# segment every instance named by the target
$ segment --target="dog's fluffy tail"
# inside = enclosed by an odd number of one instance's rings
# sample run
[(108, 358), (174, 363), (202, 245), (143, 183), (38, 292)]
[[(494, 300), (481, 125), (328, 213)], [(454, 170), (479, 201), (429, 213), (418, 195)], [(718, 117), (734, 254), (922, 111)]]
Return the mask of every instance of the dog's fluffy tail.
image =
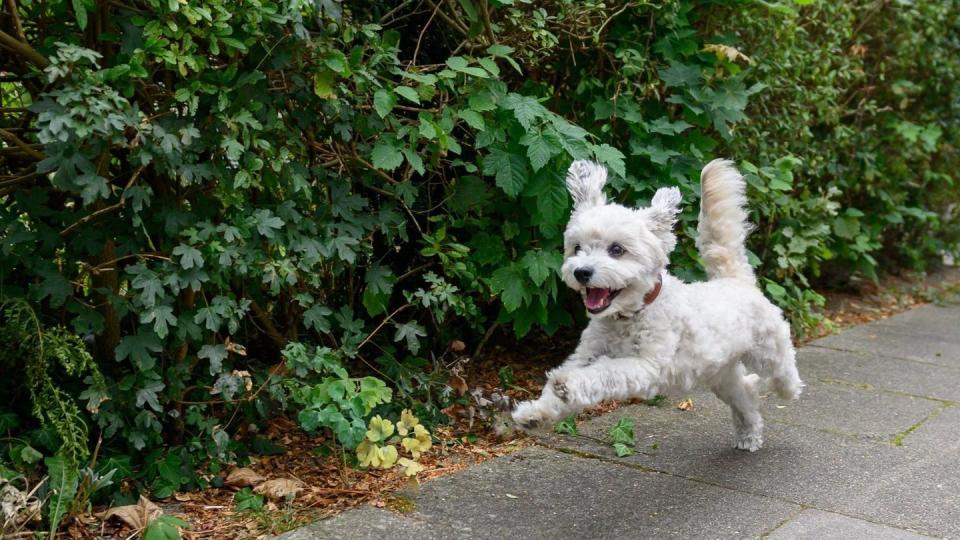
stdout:
[(751, 281), (755, 280), (754, 273), (748, 261), (745, 244), (746, 237), (751, 228), (747, 221), (745, 183), (742, 176), (731, 161), (717, 158), (705, 166), (701, 173), (701, 207), (696, 244), (703, 260), (710, 279), (733, 278)]

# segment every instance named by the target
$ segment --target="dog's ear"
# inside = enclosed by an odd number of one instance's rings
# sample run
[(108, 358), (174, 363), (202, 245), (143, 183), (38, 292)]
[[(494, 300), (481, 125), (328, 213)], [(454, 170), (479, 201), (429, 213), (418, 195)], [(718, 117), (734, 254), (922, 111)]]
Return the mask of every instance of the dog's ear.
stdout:
[(677, 243), (672, 231), (680, 211), (681, 193), (677, 187), (659, 188), (651, 200), (650, 207), (644, 210), (652, 232), (664, 242), (668, 252), (672, 251)]
[(606, 182), (607, 174), (606, 168), (596, 163), (585, 160), (577, 160), (571, 164), (566, 177), (566, 186), (573, 198), (575, 211), (587, 208), (606, 204), (607, 200), (602, 190)]

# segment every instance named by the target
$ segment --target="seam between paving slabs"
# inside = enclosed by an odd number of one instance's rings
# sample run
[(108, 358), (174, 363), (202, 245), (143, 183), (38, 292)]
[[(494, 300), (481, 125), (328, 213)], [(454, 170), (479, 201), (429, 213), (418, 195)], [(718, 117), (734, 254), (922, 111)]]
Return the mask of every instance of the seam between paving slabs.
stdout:
[(751, 495), (756, 497), (775, 501), (800, 507), (797, 511), (772, 529), (757, 537), (762, 539), (797, 516), (805, 510), (812, 509), (835, 514), (862, 521), (891, 528), (920, 534), (934, 538), (942, 538), (926, 530), (906, 528), (896, 525), (875, 520), (859, 515), (841, 512), (834, 509), (825, 508), (798, 501), (748, 490), (740, 489), (713, 482), (700, 478), (686, 476), (634, 463), (619, 461), (603, 456), (575, 449), (559, 446), (552, 446), (539, 440), (534, 443), (544, 448), (584, 459), (591, 459), (647, 473), (660, 474), (733, 492)]
[(837, 378), (825, 377), (820, 377), (818, 380), (824, 384), (847, 387), (869, 392), (875, 391), (899, 396), (938, 402), (943, 406), (949, 407), (955, 405), (955, 401), (948, 399), (925, 395), (912, 393), (880, 387), (867, 383), (860, 383)]
[(781, 528), (801, 515), (805, 511), (809, 508), (801, 507), (796, 511), (791, 514), (771, 528), (762, 533), (758, 538), (760, 540), (764, 540), (767, 538), (777, 530)]
[[(824, 384), (847, 387), (869, 392), (880, 392), (915, 399), (922, 399), (939, 403), (939, 407), (929, 412), (921, 419), (904, 430), (896, 434), (887, 441), (882, 441), (897, 447), (902, 446), (905, 439), (930, 419), (934, 418), (947, 409), (956, 405), (955, 401), (931, 396), (919, 395), (901, 391), (883, 388), (879, 388), (867, 383), (857, 383), (841, 379), (823, 377), (818, 380)], [(838, 432), (832, 432), (841, 435), (852, 436), (869, 440), (876, 440), (875, 438), (858, 436), (853, 434)], [(780, 421), (778, 423), (790, 424)]]
[(888, 359), (905, 361), (928, 366), (950, 369), (951, 370), (960, 370), (960, 366), (950, 365), (928, 361), (876, 352), (869, 351), (816, 344), (807, 344), (802, 348), (811, 348), (856, 354), (866, 356), (877, 356)]

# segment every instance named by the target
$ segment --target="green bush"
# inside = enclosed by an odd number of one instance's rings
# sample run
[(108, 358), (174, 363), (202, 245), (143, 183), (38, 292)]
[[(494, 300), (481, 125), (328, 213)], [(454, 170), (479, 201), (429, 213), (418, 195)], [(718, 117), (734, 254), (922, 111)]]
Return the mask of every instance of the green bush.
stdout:
[[(280, 411), (293, 410), (306, 430), (328, 432), (350, 449), (359, 443), (370, 415), (397, 418), (405, 406), (430, 425), (450, 398), (442, 368), (452, 339), (474, 346), (498, 324), (518, 337), (575, 324), (576, 308), (558, 278), (562, 229), (570, 206), (561, 178), (572, 159), (592, 158), (608, 166), (615, 200), (642, 204), (659, 186), (678, 185), (686, 198), (672, 267), (682, 278), (702, 278), (694, 246), (699, 168), (715, 155), (734, 156), (748, 174), (757, 230), (750, 243), (766, 289), (803, 331), (816, 320), (811, 282), (908, 266), (920, 268), (956, 244), (958, 76), (956, 1), (902, 3), (635, 2), (484, 0), (401, 2), (134, 0), (124, 2), (19, 2), (18, 17), (4, 19), (0, 167), (0, 294), (31, 303), (46, 336), (78, 336), (91, 356), (86, 380), (45, 366), (55, 392), (81, 400), (87, 413), (70, 416), (74, 432), (104, 439), (102, 455), (124, 464), (117, 469), (160, 494), (206, 485), (197, 468), (212, 470), (257, 450), (233, 433)], [(54, 454), (72, 440), (42, 412), (33, 417), (17, 356), (5, 354), (1, 424), (31, 437), (33, 451)], [(31, 472), (40, 458), (7, 464)]]

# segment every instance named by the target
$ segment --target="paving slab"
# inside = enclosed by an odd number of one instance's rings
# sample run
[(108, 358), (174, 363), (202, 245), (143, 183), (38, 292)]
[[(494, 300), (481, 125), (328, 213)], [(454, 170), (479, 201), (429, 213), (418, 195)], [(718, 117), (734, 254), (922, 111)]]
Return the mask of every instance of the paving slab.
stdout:
[(802, 512), (796, 517), (774, 531), (765, 538), (769, 540), (821, 540), (827, 538), (842, 538), (846, 540), (873, 540), (882, 538), (892, 540), (924, 540), (930, 537), (908, 531), (853, 518), (839, 514), (811, 509)]
[(909, 312), (883, 320), (855, 327), (811, 342), (810, 346), (852, 351), (858, 351), (890, 357), (902, 358), (944, 366), (960, 368), (960, 324), (953, 325), (960, 309), (956, 307), (923, 307), (916, 310), (922, 313), (915, 315)]
[(765, 418), (770, 422), (780, 422), (806, 426), (833, 432), (848, 434), (889, 442), (943, 406), (942, 402), (930, 399), (879, 391), (854, 384), (848, 385), (840, 383), (825, 384), (809, 380), (800, 400), (767, 407)]
[(598, 538), (754, 538), (772, 529), (800, 510), (799, 506), (778, 500), (741, 493), (689, 480), (535, 447), (472, 467), (464, 471), (425, 484), (414, 498), (416, 510), (404, 516), (393, 515), (389, 510), (366, 508), (362, 516), (343, 516), (314, 524), (281, 538), (287, 539), (332, 538), (348, 533), (351, 538), (382, 538), (385, 530), (406, 535), (409, 525), (418, 538), (533, 539)]
[(953, 306), (924, 305), (887, 318), (876, 321), (867, 325), (880, 328), (893, 327), (907, 330), (918, 335), (935, 335), (948, 342), (960, 344), (960, 310)]
[(856, 387), (903, 393), (946, 401), (960, 401), (960, 368), (942, 366), (905, 359), (887, 357), (869, 353), (842, 351), (813, 347), (809, 347), (800, 350), (797, 357), (798, 367), (804, 380), (809, 384), (813, 382), (825, 382), (846, 383)]

